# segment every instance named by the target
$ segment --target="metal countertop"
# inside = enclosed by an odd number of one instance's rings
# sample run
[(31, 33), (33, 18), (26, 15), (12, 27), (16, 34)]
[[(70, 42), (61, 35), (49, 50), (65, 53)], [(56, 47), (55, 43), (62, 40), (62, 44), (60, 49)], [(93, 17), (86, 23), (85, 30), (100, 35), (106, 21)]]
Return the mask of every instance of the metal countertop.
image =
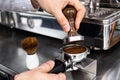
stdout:
[[(26, 60), (26, 53), (21, 47), (21, 40), (26, 37), (30, 36), (34, 36), (37, 37), (38, 41), (39, 41), (39, 45), (37, 53), (38, 53), (40, 64), (41, 64), (51, 59), (59, 58), (60, 57), (59, 50), (63, 45), (61, 40), (56, 39), (41, 35), (28, 32), (20, 30), (7, 28), (6, 26), (0, 25), (0, 64), (1, 64), (19, 73), (24, 71), (28, 70), (26, 66), (25, 60)], [(105, 51), (101, 50), (96, 51), (92, 50), (91, 51), (90, 55), (88, 55), (89, 58), (96, 59), (97, 61), (97, 75), (95, 79), (93, 80), (120, 80), (120, 47), (120, 43), (119, 43), (115, 45), (115, 46), (110, 49)], [(67, 80), (90, 80), (90, 78), (85, 74), (79, 71), (74, 71), (72, 72), (68, 72), (66, 73), (67, 77)]]

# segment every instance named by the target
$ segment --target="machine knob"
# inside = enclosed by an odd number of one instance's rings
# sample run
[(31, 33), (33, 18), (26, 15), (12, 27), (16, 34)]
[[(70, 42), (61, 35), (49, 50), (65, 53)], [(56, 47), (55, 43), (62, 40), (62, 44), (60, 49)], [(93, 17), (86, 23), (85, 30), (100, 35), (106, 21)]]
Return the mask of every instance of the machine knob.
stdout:
[(28, 18), (27, 21), (27, 23), (30, 28), (34, 28), (35, 26), (35, 24), (32, 18)]

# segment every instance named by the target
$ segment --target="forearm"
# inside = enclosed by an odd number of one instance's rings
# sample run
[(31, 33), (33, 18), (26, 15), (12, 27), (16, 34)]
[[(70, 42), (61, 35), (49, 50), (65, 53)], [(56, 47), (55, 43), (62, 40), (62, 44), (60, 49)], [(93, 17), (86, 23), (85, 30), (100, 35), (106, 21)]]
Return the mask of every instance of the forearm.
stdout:
[(4, 0), (6, 1), (0, 0), (0, 10), (5, 11), (36, 11), (36, 10), (33, 6), (31, 2), (31, 0)]

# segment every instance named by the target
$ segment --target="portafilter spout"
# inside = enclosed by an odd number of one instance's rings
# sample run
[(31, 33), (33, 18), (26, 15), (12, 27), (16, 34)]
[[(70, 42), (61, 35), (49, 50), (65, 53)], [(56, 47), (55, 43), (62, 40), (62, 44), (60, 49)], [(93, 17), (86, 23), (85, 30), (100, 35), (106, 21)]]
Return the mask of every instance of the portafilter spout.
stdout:
[(76, 29), (75, 28), (75, 20), (77, 12), (77, 11), (73, 6), (69, 5), (68, 5), (63, 9), (63, 13), (67, 19), (70, 25), (70, 31), (69, 31), (67, 36), (65, 37), (63, 41), (64, 41), (64, 45), (65, 44), (77, 41), (82, 40), (83, 40), (83, 36), (81, 36), (78, 34)]

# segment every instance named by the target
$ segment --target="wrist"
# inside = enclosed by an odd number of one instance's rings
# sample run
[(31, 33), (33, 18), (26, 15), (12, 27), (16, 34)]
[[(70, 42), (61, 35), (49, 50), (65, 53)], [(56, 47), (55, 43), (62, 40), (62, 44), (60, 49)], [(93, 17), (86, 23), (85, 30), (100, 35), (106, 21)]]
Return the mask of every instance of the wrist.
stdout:
[(39, 10), (40, 8), (39, 4), (37, 0), (31, 0), (32, 5), (34, 8)]

